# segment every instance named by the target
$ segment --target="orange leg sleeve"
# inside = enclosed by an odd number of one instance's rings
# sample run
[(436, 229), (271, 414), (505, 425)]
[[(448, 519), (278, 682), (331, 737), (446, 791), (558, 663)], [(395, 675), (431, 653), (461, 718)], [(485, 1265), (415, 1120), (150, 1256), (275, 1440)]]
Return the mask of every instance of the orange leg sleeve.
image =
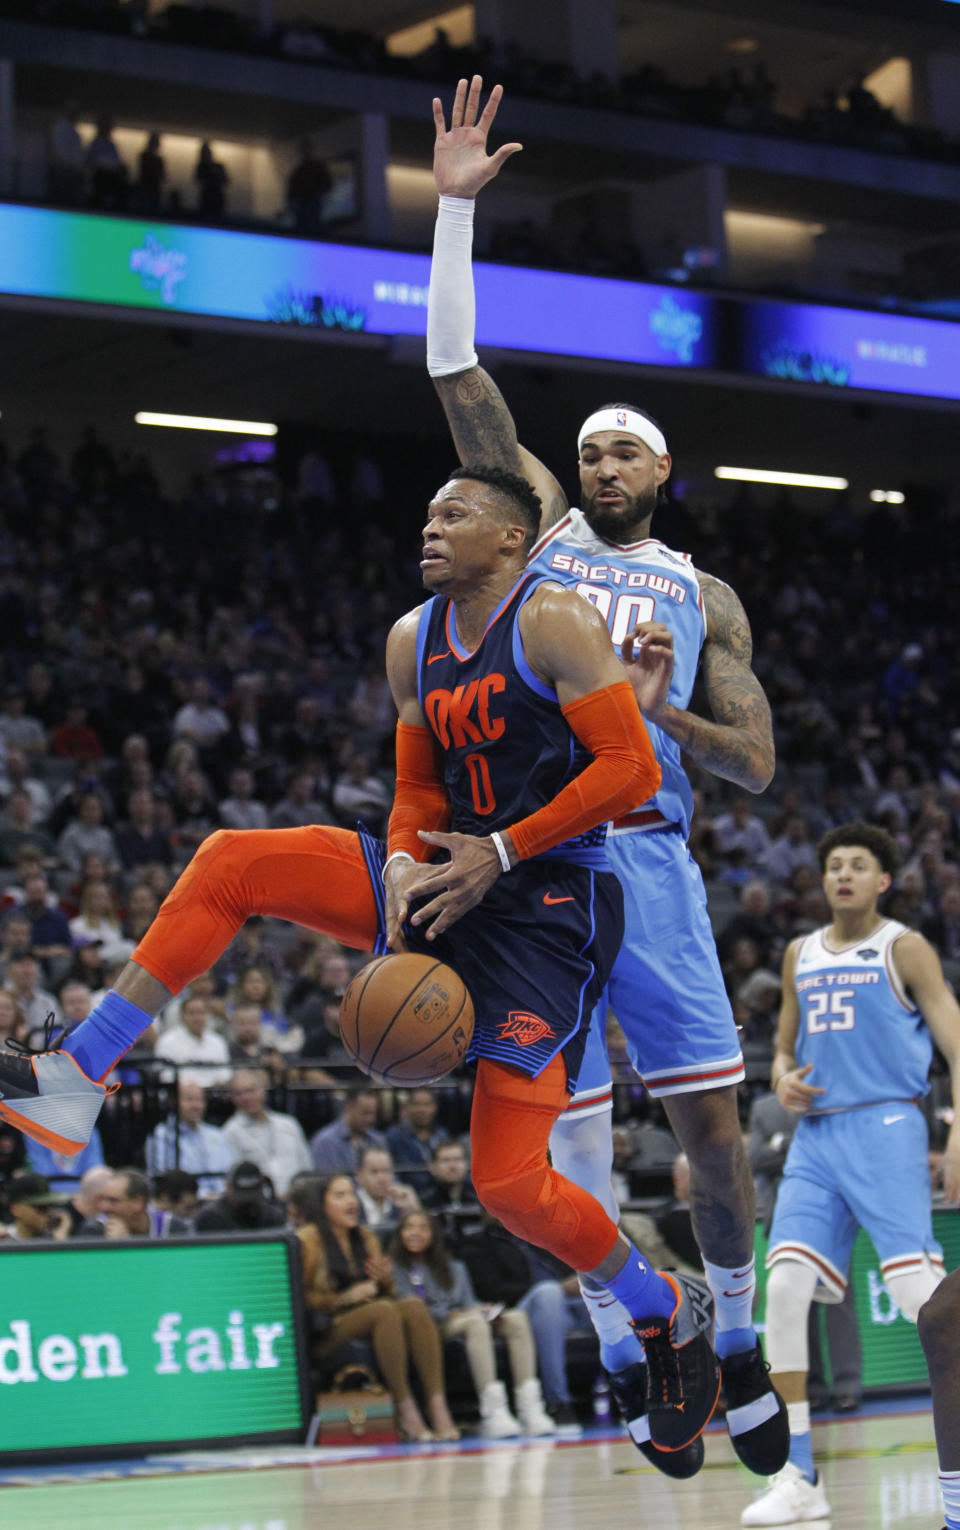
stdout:
[(471, 1175), (481, 1203), (514, 1234), (552, 1253), (578, 1271), (592, 1271), (607, 1257), (617, 1240), (618, 1228), (591, 1194), (548, 1167), (547, 1150), (552, 1127), (569, 1102), (566, 1071), (560, 1054), (534, 1079), (516, 1069), (484, 1057), (478, 1062), (471, 1121)]
[(203, 842), (160, 908), (156, 918), (132, 955), (134, 960), (175, 994), (214, 964), (247, 918), (255, 914), (279, 917), (320, 932), (348, 946), (370, 951), (378, 934), (376, 906), (358, 836), (349, 830), (322, 826), (278, 830), (218, 831)]

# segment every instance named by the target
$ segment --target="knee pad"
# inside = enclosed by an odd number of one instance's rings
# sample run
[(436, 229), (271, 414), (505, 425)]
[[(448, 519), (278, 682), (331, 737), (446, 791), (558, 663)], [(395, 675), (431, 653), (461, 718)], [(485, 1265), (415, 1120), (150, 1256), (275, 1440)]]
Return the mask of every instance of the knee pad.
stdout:
[(807, 1371), (809, 1363), (807, 1320), (817, 1280), (816, 1271), (799, 1261), (784, 1259), (778, 1261), (770, 1270), (766, 1292), (766, 1330), (765, 1341), (766, 1357), (774, 1373)]
[(514, 1176), (487, 1176), (482, 1165), (478, 1166), (475, 1155), (471, 1168), (475, 1189), (482, 1206), (512, 1231), (511, 1219), (528, 1216), (533, 1212), (549, 1190), (548, 1171), (546, 1164)]
[(935, 1268), (925, 1255), (922, 1266), (907, 1272), (885, 1276), (885, 1284), (904, 1317), (912, 1323), (917, 1323), (919, 1312), (924, 1303), (931, 1297), (943, 1278), (943, 1272)]

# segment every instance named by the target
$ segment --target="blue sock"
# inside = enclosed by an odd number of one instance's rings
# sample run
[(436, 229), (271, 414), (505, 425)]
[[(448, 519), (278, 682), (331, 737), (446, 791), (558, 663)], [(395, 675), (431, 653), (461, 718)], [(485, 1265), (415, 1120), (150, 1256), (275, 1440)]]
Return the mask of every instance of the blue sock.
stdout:
[(811, 1432), (795, 1434), (791, 1432), (790, 1441), (789, 1459), (806, 1477), (812, 1484), (816, 1479), (816, 1472), (813, 1461)]
[(715, 1334), (714, 1348), (717, 1355), (721, 1361), (730, 1355), (740, 1353), (745, 1353), (756, 1347), (757, 1341), (756, 1331), (752, 1327), (717, 1330)]
[(633, 1319), (657, 1316), (670, 1317), (678, 1304), (675, 1287), (647, 1264), (631, 1242), (628, 1260), (618, 1274), (605, 1282), (607, 1288), (622, 1304)]
[(642, 1347), (632, 1332), (617, 1341), (610, 1343), (601, 1341), (600, 1346), (601, 1364), (610, 1375), (625, 1370), (630, 1366), (640, 1362), (643, 1357)]
[(85, 1074), (94, 1081), (101, 1081), (121, 1055), (130, 1048), (152, 1022), (151, 1016), (115, 992), (109, 991), (86, 1019), (64, 1038), (60, 1049), (72, 1055)]

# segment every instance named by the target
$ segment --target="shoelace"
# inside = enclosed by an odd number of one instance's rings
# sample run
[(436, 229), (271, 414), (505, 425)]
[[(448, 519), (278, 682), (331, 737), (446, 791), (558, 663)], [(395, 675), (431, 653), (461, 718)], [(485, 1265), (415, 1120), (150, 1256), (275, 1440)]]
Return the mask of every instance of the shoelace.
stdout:
[(644, 1339), (647, 1363), (650, 1379), (650, 1392), (654, 1395), (658, 1393), (664, 1405), (675, 1406), (682, 1389), (678, 1359), (669, 1339), (669, 1327), (659, 1339)]
[(28, 1057), (56, 1050), (68, 1032), (66, 1027), (57, 1027), (55, 1015), (51, 1010), (45, 1019), (41, 1046), (33, 1046), (27, 1041), (23, 1041), (9, 1037), (6, 1042), (6, 1050)]

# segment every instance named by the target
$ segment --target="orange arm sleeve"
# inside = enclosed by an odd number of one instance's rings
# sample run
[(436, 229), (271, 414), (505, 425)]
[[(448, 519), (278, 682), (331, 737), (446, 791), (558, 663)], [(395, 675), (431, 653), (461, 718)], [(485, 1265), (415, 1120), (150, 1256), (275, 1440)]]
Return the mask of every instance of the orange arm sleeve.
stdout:
[(661, 785), (662, 774), (629, 681), (623, 680), (570, 703), (561, 709), (574, 734), (595, 757), (582, 773), (566, 785), (554, 800), (509, 828), (510, 837), (520, 859), (527, 859), (645, 802)]
[(418, 837), (418, 829), (445, 831), (450, 823), (450, 808), (443, 785), (435, 741), (429, 729), (398, 722), (396, 730), (396, 784), (394, 802), (388, 825), (387, 838), (388, 854), (403, 850), (419, 862), (427, 861), (434, 852), (434, 847), (424, 844)]

